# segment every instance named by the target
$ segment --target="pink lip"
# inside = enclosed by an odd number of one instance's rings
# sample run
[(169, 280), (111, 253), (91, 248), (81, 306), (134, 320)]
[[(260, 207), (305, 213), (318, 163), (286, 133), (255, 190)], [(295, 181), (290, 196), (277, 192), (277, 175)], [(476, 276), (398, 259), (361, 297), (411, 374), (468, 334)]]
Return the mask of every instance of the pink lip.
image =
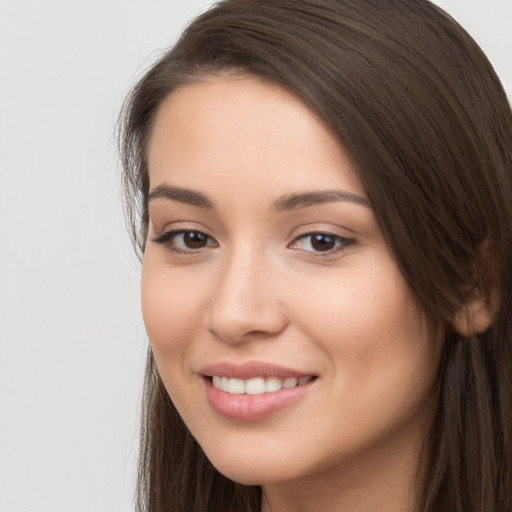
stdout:
[(299, 378), (310, 374), (266, 363), (252, 362), (241, 364), (234, 364), (226, 362), (221, 362), (206, 367), (201, 370), (207, 398), (211, 406), (216, 412), (229, 419), (248, 422), (265, 418), (292, 405), (308, 392), (317, 379), (312, 380), (308, 383), (291, 388), (256, 395), (242, 394), (231, 394), (214, 387), (209, 377), (214, 375), (232, 378), (250, 379), (256, 377), (277, 377), (283, 379), (287, 377), (294, 377)]
[(223, 362), (214, 363), (203, 368), (198, 372), (205, 376), (224, 376), (230, 378), (248, 379), (258, 377), (276, 377), (281, 378), (294, 377), (299, 378), (303, 376), (313, 375), (312, 374), (303, 372), (277, 365), (261, 362), (254, 361), (254, 362), (239, 363)]

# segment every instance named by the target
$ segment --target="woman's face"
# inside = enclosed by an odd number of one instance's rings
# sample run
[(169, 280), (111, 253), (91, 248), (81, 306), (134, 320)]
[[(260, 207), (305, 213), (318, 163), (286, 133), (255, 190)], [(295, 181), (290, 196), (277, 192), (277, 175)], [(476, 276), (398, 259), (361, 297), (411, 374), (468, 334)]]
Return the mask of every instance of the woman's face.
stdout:
[(224, 78), (188, 85), (173, 93), (160, 108), (148, 149), (150, 184), (150, 223), (142, 276), (142, 303), (145, 323), (161, 377), (180, 415), (213, 464), (228, 477), (247, 484), (269, 484), (316, 476), (357, 475), (357, 471), (414, 467), (433, 405), (441, 341), (429, 335), (426, 319), (388, 249), (363, 186), (348, 155), (318, 118), (290, 93), (252, 78)]

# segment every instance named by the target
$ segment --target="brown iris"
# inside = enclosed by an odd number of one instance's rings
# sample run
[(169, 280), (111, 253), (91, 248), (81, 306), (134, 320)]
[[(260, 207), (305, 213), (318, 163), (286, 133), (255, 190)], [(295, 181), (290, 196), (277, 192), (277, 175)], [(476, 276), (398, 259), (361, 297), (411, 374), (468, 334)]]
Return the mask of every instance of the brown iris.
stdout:
[(326, 251), (331, 250), (335, 247), (336, 241), (334, 237), (326, 234), (312, 234), (311, 237), (311, 246), (317, 251), (322, 252)]
[(208, 242), (208, 237), (204, 233), (193, 231), (183, 233), (183, 241), (186, 247), (192, 249), (200, 249), (206, 247)]

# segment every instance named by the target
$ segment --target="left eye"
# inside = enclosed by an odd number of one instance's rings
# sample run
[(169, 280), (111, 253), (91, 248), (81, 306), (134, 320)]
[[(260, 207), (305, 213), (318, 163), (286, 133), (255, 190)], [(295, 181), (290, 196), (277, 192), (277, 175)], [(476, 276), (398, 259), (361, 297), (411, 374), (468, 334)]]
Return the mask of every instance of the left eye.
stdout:
[(313, 252), (322, 253), (336, 252), (345, 248), (354, 243), (354, 239), (349, 239), (341, 236), (327, 233), (308, 233), (310, 234), (303, 235), (296, 239), (290, 246), (290, 248)]
[(174, 238), (176, 244), (182, 248), (191, 249), (200, 249), (206, 247), (209, 243), (209, 237), (203, 233), (195, 231), (189, 231), (177, 234)]
[(209, 247), (217, 246), (215, 242), (211, 237), (200, 231), (188, 230), (174, 230), (163, 234), (154, 239), (155, 242), (164, 245), (173, 252), (190, 252), (200, 250)]

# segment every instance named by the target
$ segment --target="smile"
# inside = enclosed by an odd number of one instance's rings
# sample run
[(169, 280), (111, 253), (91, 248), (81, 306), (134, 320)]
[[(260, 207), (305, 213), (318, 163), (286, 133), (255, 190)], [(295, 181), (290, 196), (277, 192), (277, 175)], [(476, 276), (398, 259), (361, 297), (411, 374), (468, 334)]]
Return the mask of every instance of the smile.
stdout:
[(214, 375), (212, 378), (212, 383), (215, 388), (231, 394), (236, 394), (259, 395), (266, 393), (271, 393), (279, 391), (282, 389), (289, 389), (304, 385), (312, 381), (314, 377), (310, 376), (304, 376), (299, 378), (295, 377), (288, 377), (283, 379), (276, 377), (257, 377), (248, 379), (232, 378)]
[(201, 369), (198, 375), (202, 377), (207, 400), (214, 411), (227, 419), (246, 422), (261, 420), (286, 409), (298, 402), (315, 388), (319, 380), (318, 376), (311, 373), (262, 362), (247, 362), (242, 364), (227, 362), (219, 362)]

